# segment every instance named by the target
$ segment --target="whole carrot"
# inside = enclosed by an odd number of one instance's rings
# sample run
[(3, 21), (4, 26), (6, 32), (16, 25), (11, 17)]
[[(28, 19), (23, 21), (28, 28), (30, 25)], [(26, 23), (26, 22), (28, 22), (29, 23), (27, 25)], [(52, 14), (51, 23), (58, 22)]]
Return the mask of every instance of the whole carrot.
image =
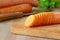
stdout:
[(0, 9), (0, 14), (8, 13), (13, 12), (20, 12), (27, 13), (32, 11), (32, 6), (29, 4), (22, 4), (18, 5), (9, 7), (3, 8)]
[(26, 4), (24, 3), (30, 4), (34, 6), (38, 6), (39, 2), (38, 4), (38, 0), (0, 0), (0, 8), (3, 7), (11, 6), (19, 4)]
[(44, 12), (40, 13), (33, 15), (30, 16), (26, 19), (25, 24), (26, 27), (31, 27), (43, 25), (56, 24), (60, 23), (60, 12)]

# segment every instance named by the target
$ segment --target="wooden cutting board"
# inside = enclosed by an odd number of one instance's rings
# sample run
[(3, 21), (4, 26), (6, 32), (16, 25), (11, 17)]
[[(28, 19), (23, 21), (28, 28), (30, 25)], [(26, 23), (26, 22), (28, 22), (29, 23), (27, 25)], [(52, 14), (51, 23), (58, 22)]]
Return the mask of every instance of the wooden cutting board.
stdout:
[(60, 39), (60, 24), (52, 25), (44, 26), (40, 26), (32, 28), (25, 28), (24, 23), (24, 22), (27, 17), (23, 18), (21, 18), (21, 20), (16, 23), (12, 24), (12, 26), (10, 28), (10, 32), (16, 34), (21, 34), (31, 36), (40, 37), (47, 38)]

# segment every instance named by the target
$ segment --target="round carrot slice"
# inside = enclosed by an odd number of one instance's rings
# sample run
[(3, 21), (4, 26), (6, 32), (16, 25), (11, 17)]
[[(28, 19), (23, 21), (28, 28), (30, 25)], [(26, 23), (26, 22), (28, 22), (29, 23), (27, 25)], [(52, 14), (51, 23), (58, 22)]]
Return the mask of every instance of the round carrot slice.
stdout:
[(32, 15), (28, 17), (25, 22), (25, 26), (28, 27), (32, 27), (30, 26), (34, 25), (35, 21), (35, 17), (36, 16)]

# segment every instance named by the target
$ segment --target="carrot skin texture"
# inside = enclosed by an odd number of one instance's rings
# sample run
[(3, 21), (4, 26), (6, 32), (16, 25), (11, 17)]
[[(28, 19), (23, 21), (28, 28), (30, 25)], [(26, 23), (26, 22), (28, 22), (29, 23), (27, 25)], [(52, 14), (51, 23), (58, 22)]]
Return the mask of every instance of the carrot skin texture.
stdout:
[(0, 14), (8, 13), (13, 12), (20, 12), (27, 13), (32, 11), (32, 6), (29, 4), (20, 4), (22, 5), (10, 6), (12, 7), (1, 8), (0, 10)]
[(28, 4), (31, 4), (33, 6), (38, 6), (39, 5), (38, 0), (0, 0), (0, 8), (10, 6), (21, 4), (26, 4), (24, 3)]
[[(58, 24), (60, 23), (60, 12), (41, 12), (43, 13), (39, 13), (32, 16), (33, 18), (35, 15), (35, 19), (34, 20), (31, 18), (29, 18), (33, 20), (33, 21), (29, 21), (28, 25), (27, 26), (27, 21), (25, 21), (25, 26), (28, 27), (41, 26), (45, 25)], [(28, 19), (29, 17), (25, 20), (30, 20)], [(32, 23), (34, 24), (31, 24)]]

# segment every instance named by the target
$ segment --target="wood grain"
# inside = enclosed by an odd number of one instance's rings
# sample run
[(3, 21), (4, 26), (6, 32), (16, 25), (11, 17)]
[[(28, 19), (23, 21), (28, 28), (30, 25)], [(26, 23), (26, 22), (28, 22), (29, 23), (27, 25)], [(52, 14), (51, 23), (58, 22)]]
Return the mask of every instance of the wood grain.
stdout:
[(60, 24), (52, 25), (44, 26), (40, 26), (33, 28), (25, 28), (24, 23), (24, 22), (26, 18), (22, 18), (20, 22), (19, 20), (19, 22), (14, 24), (10, 27), (10, 31), (11, 33), (20, 34), (26, 35), (39, 37), (50, 38), (56, 39), (60, 39)]

